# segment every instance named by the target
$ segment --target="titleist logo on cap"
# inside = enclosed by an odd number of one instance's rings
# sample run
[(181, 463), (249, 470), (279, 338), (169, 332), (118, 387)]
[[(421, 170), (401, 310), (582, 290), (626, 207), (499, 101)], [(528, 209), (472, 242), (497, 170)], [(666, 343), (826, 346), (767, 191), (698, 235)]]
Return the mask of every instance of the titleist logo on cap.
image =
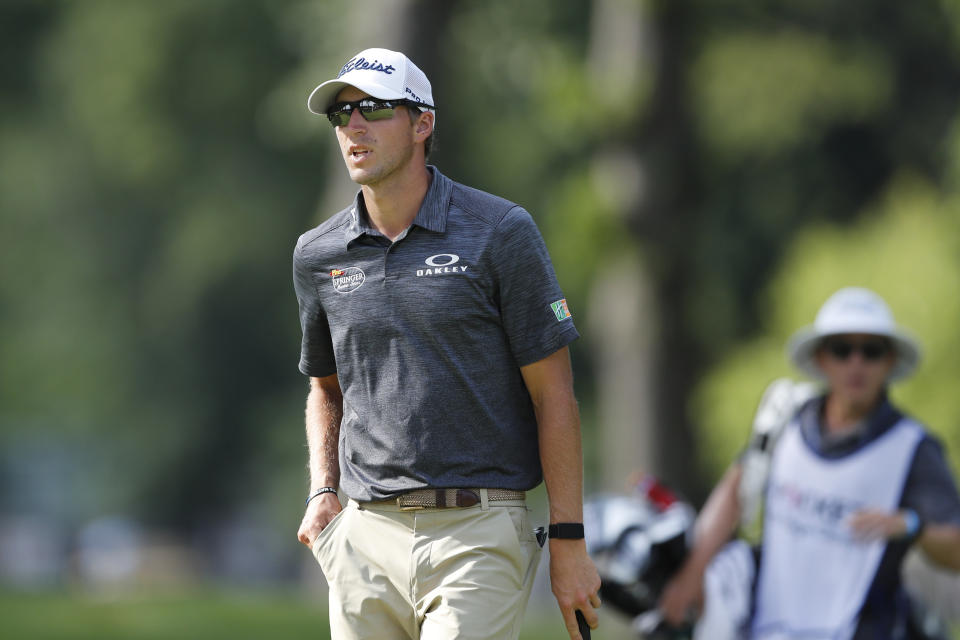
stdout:
[(354, 70), (368, 70), (380, 72), (390, 75), (397, 69), (391, 65), (385, 66), (377, 60), (369, 61), (362, 57), (357, 57), (347, 62), (342, 68), (337, 77), (341, 77), (347, 73)]

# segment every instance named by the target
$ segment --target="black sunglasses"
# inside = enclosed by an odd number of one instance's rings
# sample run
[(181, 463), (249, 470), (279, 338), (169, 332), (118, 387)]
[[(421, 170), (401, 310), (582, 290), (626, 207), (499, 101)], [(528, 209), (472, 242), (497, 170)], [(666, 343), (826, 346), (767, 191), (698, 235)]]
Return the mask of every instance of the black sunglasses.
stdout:
[(363, 118), (368, 121), (386, 120), (392, 118), (397, 106), (409, 106), (436, 110), (434, 106), (406, 99), (392, 100), (383, 100), (372, 98), (365, 98), (357, 101), (340, 102), (333, 105), (327, 109), (326, 114), (331, 124), (335, 127), (347, 125), (354, 109), (358, 110)]
[(864, 360), (871, 361), (876, 361), (885, 357), (892, 351), (892, 347), (888, 341), (880, 340), (870, 340), (859, 343), (855, 343), (847, 340), (839, 339), (825, 341), (825, 350), (834, 358), (841, 361), (845, 361), (853, 355), (853, 353), (859, 351)]

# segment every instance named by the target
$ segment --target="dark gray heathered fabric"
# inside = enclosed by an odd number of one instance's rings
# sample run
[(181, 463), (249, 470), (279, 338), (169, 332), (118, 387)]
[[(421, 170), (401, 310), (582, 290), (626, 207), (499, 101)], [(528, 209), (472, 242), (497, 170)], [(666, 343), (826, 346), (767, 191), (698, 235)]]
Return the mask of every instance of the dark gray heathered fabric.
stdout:
[[(300, 371), (315, 378), (337, 373), (344, 393), (344, 415), (340, 436), (341, 487), (347, 495), (359, 501), (383, 499), (416, 488), (477, 486), (529, 490), (541, 482), (535, 416), (519, 368), (548, 356), (579, 337), (571, 319), (558, 320), (550, 304), (563, 298), (542, 238), (527, 211), (509, 201), (455, 183), (430, 166), (433, 179), (421, 209), (405, 235), (393, 243), (368, 226), (360, 194), (352, 205), (299, 238), (294, 254), (294, 280), (303, 332)], [(345, 292), (335, 291), (335, 276)]]

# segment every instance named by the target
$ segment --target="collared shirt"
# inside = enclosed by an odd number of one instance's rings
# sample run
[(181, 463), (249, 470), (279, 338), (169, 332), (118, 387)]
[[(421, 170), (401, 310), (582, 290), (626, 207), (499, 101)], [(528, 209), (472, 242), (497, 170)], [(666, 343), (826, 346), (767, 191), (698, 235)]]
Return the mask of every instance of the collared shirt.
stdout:
[[(903, 492), (901, 507), (915, 510), (924, 522), (960, 524), (960, 498), (941, 444), (929, 432), (918, 446)], [(806, 403), (800, 410), (798, 416), (804, 441), (816, 453), (826, 458), (839, 458), (865, 447), (882, 435), (903, 418), (904, 414), (889, 401), (885, 394), (878, 404), (857, 428), (853, 429), (844, 437), (827, 437), (822, 423), (825, 397), (816, 398)]]
[(430, 166), (431, 184), (412, 225), (394, 242), (377, 232), (367, 220), (361, 191), (354, 203), (299, 239), (294, 255), (294, 277), (303, 334), (300, 371), (317, 378), (337, 373), (343, 393), (344, 411), (339, 444), (342, 490), (359, 501), (384, 499), (412, 489), (479, 486), (526, 490), (538, 485), (541, 479), (535, 415), (519, 368), (552, 354), (578, 337), (542, 239), (528, 212), (511, 202), (455, 183)]

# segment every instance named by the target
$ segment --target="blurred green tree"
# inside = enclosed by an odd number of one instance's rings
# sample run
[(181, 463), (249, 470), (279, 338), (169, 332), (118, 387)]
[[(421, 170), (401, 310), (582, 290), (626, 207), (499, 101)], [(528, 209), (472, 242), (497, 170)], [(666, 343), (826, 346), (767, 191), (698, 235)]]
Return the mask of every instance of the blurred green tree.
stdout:
[[(5, 8), (1, 41), (22, 43), (17, 64), (4, 66), (0, 104), (0, 196), (5, 240), (0, 277), (0, 351), (0, 403), (6, 451), (15, 456), (20, 441), (68, 451), (66, 467), (41, 471), (85, 491), (61, 499), (75, 515), (117, 510), (166, 526), (185, 526), (228, 508), (262, 486), (258, 457), (282, 439), (290, 467), (299, 468), (299, 411), (291, 399), (301, 390), (294, 366), (298, 343), (295, 304), (288, 287), (292, 242), (309, 223), (317, 191), (314, 177), (326, 161), (307, 137), (282, 136), (264, 105), (299, 57), (284, 35), (292, 2), (122, 3), (94, 1), (83, 3), (17, 3)], [(282, 117), (308, 121), (299, 99)]]
[(747, 443), (754, 409), (767, 384), (781, 375), (797, 379), (801, 376), (788, 365), (784, 344), (796, 329), (811, 324), (819, 306), (835, 291), (843, 286), (865, 286), (878, 292), (890, 303), (898, 322), (913, 332), (923, 344), (924, 358), (916, 376), (890, 390), (892, 399), (939, 435), (953, 454), (954, 469), (959, 469), (957, 454), (960, 449), (960, 401), (953, 384), (960, 374), (960, 338), (956, 331), (960, 317), (960, 219), (957, 200), (944, 198), (927, 182), (910, 175), (900, 175), (880, 201), (851, 226), (820, 224), (803, 231), (795, 240), (764, 294), (766, 313), (762, 332), (732, 350), (728, 357), (704, 379), (695, 396), (693, 412), (704, 443), (702, 462), (717, 477)]

